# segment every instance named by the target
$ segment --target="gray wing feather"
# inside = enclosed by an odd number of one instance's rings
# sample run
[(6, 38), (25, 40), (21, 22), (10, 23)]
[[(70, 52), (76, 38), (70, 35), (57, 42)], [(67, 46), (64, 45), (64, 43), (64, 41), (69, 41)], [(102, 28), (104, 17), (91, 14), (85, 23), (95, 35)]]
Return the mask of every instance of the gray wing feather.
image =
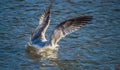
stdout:
[(79, 17), (67, 20), (63, 22), (57, 26), (56, 27), (54, 30), (52, 36), (51, 34), (51, 39), (50, 40), (51, 44), (55, 46), (56, 44), (57, 46), (57, 42), (63, 37), (64, 37), (69, 34), (76, 31), (76, 30), (80, 29), (83, 25), (87, 23), (91, 20), (92, 20), (92, 17), (90, 16), (81, 16), (83, 17)]
[(31, 34), (30, 40), (33, 41), (38, 39), (42, 40), (46, 40), (45, 35), (45, 33), (50, 23), (50, 17), (49, 19), (50, 15), (51, 4), (44, 12), (41, 17), (40, 20), (39, 25), (37, 27)]
[(73, 32), (74, 32), (79, 29), (85, 24), (89, 22), (92, 18), (91, 16), (82, 16), (84, 17), (79, 17), (72, 19), (66, 21), (59, 25), (58, 26), (57, 28), (61, 28), (63, 32), (64, 37), (65, 36)]

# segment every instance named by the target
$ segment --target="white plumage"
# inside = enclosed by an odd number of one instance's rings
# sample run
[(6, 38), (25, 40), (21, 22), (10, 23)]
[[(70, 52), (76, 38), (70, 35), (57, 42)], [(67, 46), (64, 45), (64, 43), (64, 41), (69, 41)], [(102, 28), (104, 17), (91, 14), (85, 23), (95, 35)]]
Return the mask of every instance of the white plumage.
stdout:
[(63, 37), (64, 37), (69, 34), (73, 32), (74, 32), (79, 29), (85, 24), (89, 22), (92, 18), (91, 16), (84, 16), (78, 17), (71, 19), (69, 19), (63, 22), (56, 26), (54, 30), (53, 30), (51, 35), (49, 39), (50, 40), (46, 40), (45, 34), (48, 27), (50, 23), (50, 10), (52, 6), (50, 5), (44, 12), (41, 17), (40, 20), (40, 22), (36, 29), (31, 33), (30, 42), (26, 45), (28, 46), (27, 49), (29, 51), (33, 51), (39, 53), (37, 52), (41, 52), (41, 50), (39, 49), (43, 48), (41, 49), (46, 48), (52, 48), (52, 49), (56, 47), (57, 46), (57, 42), (59, 42), (59, 40)]

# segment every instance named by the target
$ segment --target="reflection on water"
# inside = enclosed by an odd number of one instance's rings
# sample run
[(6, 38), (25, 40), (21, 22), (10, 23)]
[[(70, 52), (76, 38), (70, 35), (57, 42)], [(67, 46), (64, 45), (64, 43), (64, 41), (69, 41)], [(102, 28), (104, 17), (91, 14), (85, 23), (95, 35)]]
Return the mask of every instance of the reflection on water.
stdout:
[[(41, 0), (17, 0), (13, 1), (7, 0), (1, 0), (0, 3), (0, 47), (0, 70), (52, 70), (120, 70), (120, 23), (120, 17), (119, 1), (117, 0), (93, 0), (95, 1), (89, 0), (56, 0), (58, 1), (50, 0), (43, 1)], [(39, 21), (39, 17), (45, 8), (46, 7), (50, 4), (50, 1), (54, 3), (52, 10), (51, 20), (51, 24), (47, 32), (47, 37), (49, 37), (50, 32), (53, 30), (54, 26), (55, 26), (66, 19), (83, 15), (89, 15), (94, 17), (93, 21), (91, 22), (94, 24), (90, 24), (85, 26), (80, 30), (74, 33), (69, 35), (65, 38), (62, 39), (59, 43), (60, 46), (58, 51), (57, 58), (55, 59), (51, 59), (41, 60), (40, 61), (38, 57), (29, 58), (25, 51), (25, 46), (29, 39), (29, 35), (31, 32), (37, 25)]]

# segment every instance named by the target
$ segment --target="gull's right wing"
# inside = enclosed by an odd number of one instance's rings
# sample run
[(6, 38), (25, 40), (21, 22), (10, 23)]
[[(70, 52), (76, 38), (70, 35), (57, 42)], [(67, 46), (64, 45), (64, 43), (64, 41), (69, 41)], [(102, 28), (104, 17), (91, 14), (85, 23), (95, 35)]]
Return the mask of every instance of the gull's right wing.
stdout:
[(50, 39), (50, 43), (52, 46), (56, 46), (58, 41), (63, 37), (64, 37), (69, 34), (73, 32), (74, 32), (79, 29), (85, 24), (87, 24), (91, 19), (92, 21), (92, 17), (90, 16), (83, 16), (79, 17), (67, 20), (63, 22), (57, 26), (56, 27), (53, 32), (53, 34), (52, 34)]

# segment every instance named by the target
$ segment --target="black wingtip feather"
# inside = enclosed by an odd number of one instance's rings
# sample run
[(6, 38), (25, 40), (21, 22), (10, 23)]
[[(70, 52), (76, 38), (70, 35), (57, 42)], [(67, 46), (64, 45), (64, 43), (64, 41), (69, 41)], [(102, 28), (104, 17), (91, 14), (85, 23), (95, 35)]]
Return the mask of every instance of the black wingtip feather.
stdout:
[(81, 21), (89, 21), (93, 19), (93, 17), (91, 16), (82, 16), (75, 18), (72, 20)]
[(69, 19), (63, 22), (57, 26), (55, 27), (57, 28), (62, 27), (60, 28), (65, 28), (71, 26), (71, 25), (78, 26), (80, 25), (81, 26), (86, 24), (94, 18), (91, 16), (79, 16), (81, 17), (77, 17), (75, 18)]

